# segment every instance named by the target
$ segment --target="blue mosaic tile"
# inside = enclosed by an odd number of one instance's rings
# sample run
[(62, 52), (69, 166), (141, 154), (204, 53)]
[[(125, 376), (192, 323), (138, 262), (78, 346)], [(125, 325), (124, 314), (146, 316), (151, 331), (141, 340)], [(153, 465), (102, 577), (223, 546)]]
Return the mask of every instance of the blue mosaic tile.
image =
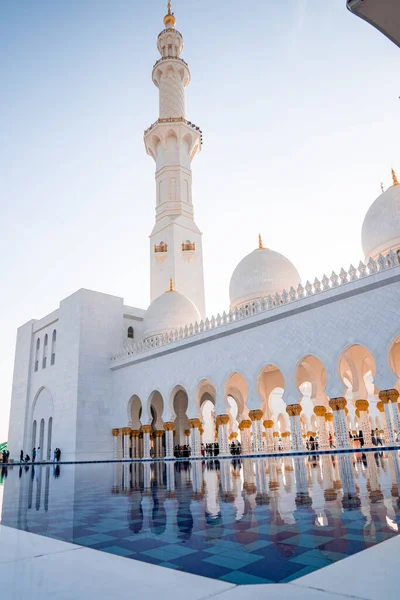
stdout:
[[(289, 582), (397, 535), (396, 527), (388, 526), (389, 521), (400, 527), (400, 498), (392, 495), (400, 486), (399, 452), (375, 452), (327, 453), (323, 456), (287, 453), (278, 457), (257, 459), (178, 461), (169, 463), (168, 470), (165, 462), (101, 462), (97, 464), (61, 464), (56, 478), (51, 465), (24, 469), (19, 478), (19, 468), (7, 467), (7, 477), (3, 477), (4, 491), (2, 522), (7, 525), (151, 564), (230, 582), (236, 585)], [(332, 493), (332, 481), (339, 481), (341, 472), (347, 475)], [(374, 484), (380, 493), (371, 496)], [(326, 500), (323, 492), (329, 488)]]

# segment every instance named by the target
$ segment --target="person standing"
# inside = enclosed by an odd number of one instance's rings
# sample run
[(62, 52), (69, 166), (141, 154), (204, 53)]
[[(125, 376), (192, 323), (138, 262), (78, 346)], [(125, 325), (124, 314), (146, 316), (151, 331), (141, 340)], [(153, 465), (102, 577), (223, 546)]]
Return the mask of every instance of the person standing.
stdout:
[(36, 459), (36, 448), (33, 448), (32, 455), (32, 462), (34, 463)]
[(23, 462), (24, 454), (23, 450), (21, 450), (20, 453), (20, 460), (21, 464)]

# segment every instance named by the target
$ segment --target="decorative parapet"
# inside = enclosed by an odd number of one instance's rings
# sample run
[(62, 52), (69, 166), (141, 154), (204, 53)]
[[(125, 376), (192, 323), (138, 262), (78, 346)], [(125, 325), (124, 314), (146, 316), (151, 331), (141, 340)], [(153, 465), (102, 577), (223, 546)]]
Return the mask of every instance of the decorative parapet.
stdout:
[(202, 130), (198, 126), (182, 117), (169, 117), (165, 118), (160, 118), (152, 124), (149, 128), (144, 131), (144, 137), (155, 128), (158, 124), (173, 123), (183, 123), (190, 127), (199, 133), (201, 140), (201, 145), (203, 142), (203, 137)]
[(182, 251), (184, 252), (191, 251), (195, 251), (196, 249), (196, 244), (191, 242), (185, 242), (183, 243), (182, 244)]
[(312, 285), (308, 280), (304, 287), (300, 284), (296, 290), (292, 287), (289, 291), (285, 290), (278, 294), (237, 307), (234, 311), (224, 312), (201, 321), (189, 324), (177, 330), (147, 339), (124, 347), (114, 354), (112, 358), (113, 362), (154, 350), (164, 346), (190, 338), (211, 330), (231, 325), (248, 318), (297, 302), (301, 302), (305, 299), (319, 295), (338, 287), (351, 284), (356, 281), (373, 276), (377, 273), (399, 267), (400, 263), (400, 252), (391, 251), (386, 257), (380, 255), (376, 261), (370, 259), (367, 264), (360, 262), (357, 269), (351, 265), (348, 271), (341, 269), (339, 276), (333, 271), (329, 279), (325, 274), (320, 282), (316, 277)]

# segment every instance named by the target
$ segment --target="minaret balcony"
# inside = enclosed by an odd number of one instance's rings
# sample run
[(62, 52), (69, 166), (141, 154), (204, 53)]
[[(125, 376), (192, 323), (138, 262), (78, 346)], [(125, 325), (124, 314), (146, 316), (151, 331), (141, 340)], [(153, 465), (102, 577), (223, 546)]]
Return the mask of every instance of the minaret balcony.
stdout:
[(182, 244), (182, 252), (192, 252), (196, 250), (196, 246), (195, 242), (191, 242), (187, 241), (183, 243)]
[(154, 244), (154, 253), (158, 254), (167, 253), (168, 249), (168, 245), (166, 243), (162, 242), (158, 245)]
[(153, 69), (158, 65), (166, 61), (172, 61), (170, 60), (178, 61), (182, 63), (188, 68), (189, 68), (189, 66), (187, 62), (183, 59), (179, 57), (173, 56), (165, 56), (156, 61), (156, 62), (153, 67)]
[(169, 117), (167, 118), (160, 118), (152, 124), (149, 128), (144, 131), (144, 136), (146, 136), (154, 129), (160, 124), (177, 123), (182, 123), (186, 125), (195, 131), (200, 135), (200, 141), (202, 146), (203, 142), (203, 137), (202, 130), (198, 126), (182, 117)]

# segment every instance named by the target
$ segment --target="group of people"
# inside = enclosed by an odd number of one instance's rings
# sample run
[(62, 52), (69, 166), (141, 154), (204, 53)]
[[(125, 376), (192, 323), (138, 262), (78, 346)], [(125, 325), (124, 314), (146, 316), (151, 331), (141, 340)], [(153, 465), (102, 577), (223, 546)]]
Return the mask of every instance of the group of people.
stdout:
[(175, 445), (174, 450), (174, 457), (177, 458), (189, 458), (191, 455), (191, 447), (188, 445)]
[[(20, 463), (31, 463), (29, 462), (36, 463), (40, 463), (42, 460), (41, 451), (40, 447), (36, 448), (35, 446), (32, 451), (32, 460), (28, 453), (24, 456), (24, 452), (22, 449), (20, 452)], [(61, 450), (57, 447), (53, 452), (53, 462), (59, 462), (61, 455)]]
[(2, 455), (2, 463), (7, 463), (9, 462), (9, 458), (10, 452), (7, 450), (3, 450)]

